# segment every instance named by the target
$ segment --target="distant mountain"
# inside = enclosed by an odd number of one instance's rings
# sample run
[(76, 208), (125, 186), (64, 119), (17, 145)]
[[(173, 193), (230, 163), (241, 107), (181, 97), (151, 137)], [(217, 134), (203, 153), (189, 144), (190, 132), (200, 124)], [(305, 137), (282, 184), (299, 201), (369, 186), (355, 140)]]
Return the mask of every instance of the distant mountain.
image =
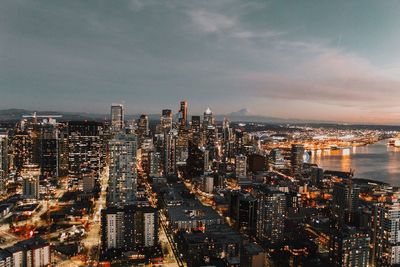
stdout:
[[(102, 121), (109, 118), (109, 114), (88, 113), (80, 112), (72, 112), (50, 111), (38, 111), (22, 109), (5, 109), (0, 111), (0, 121), (17, 121), (21, 119), (23, 115), (29, 115), (35, 112), (38, 115), (62, 115), (61, 121), (78, 120), (93, 120)], [(258, 115), (253, 114), (246, 108), (223, 115), (215, 115), (217, 121), (221, 121), (225, 118), (227, 118), (232, 122), (254, 122), (276, 124), (291, 124), (296, 123), (301, 124), (305, 123), (316, 124), (331, 124), (336, 125), (340, 123), (334, 121), (320, 120), (311, 120), (291, 119)], [(151, 121), (158, 121), (160, 118), (160, 114), (147, 114)], [(129, 114), (125, 116), (126, 120), (138, 119), (141, 114)]]
[(238, 111), (234, 112), (224, 115), (218, 115), (216, 116), (217, 120), (223, 120), (226, 116), (230, 121), (235, 122), (251, 122), (270, 123), (274, 123), (272, 124), (279, 123), (337, 123), (337, 122), (322, 120), (311, 120), (289, 119), (276, 117), (272, 117), (260, 115), (255, 115), (250, 112), (247, 108), (243, 108)]

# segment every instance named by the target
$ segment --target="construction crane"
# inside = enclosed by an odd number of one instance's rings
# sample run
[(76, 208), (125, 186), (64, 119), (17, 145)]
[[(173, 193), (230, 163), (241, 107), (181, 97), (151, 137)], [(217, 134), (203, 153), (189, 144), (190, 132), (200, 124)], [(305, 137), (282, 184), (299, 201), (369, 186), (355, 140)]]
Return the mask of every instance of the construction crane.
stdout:
[(33, 122), (36, 123), (38, 118), (45, 118), (49, 119), (54, 118), (60, 118), (63, 116), (61, 115), (38, 115), (36, 114), (38, 113), (34, 112), (30, 115), (22, 115), (23, 118), (32, 118)]
[(40, 118), (60, 118), (63, 116), (61, 115), (37, 115), (36, 111), (35, 113), (34, 111), (33, 114), (29, 115), (22, 115), (23, 118), (35, 118), (33, 119)]

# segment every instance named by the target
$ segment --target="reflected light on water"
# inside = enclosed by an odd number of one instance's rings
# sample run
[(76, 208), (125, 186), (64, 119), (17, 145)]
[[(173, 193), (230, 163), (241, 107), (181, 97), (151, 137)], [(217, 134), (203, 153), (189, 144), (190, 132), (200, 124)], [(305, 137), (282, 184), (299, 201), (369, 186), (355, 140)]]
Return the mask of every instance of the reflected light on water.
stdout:
[(321, 167), (326, 170), (348, 171), (351, 169), (355, 169), (355, 178), (366, 178), (373, 179), (388, 183), (396, 186), (400, 186), (400, 148), (390, 147), (387, 146), (387, 139), (374, 144), (360, 147), (351, 147), (339, 150), (326, 150), (320, 151), (316, 150), (315, 153), (312, 153), (311, 162), (317, 164)]

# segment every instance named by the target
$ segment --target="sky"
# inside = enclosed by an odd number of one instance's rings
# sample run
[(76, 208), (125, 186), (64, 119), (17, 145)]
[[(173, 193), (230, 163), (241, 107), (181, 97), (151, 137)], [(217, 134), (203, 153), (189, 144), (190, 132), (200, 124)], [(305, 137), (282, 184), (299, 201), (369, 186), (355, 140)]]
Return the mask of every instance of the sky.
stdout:
[(0, 5), (0, 109), (13, 108), (108, 113), (112, 102), (124, 102), (127, 113), (160, 113), (163, 108), (178, 110), (180, 100), (187, 99), (190, 114), (199, 114), (209, 106), (215, 114), (228, 114), (245, 108), (249, 114), (295, 119), (330, 120), (341, 122), (400, 124), (400, 1), (299, 0), (295, 1), (269, 0), (183, 0), (84, 0), (1, 0)]

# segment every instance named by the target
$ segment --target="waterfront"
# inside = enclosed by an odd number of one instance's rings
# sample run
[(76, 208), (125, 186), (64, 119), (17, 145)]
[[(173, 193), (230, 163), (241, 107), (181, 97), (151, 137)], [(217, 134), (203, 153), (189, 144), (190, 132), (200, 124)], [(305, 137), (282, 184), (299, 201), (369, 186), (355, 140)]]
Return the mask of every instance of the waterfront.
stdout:
[(347, 148), (339, 150), (320, 150), (313, 152), (309, 162), (317, 164), (325, 170), (335, 170), (348, 171), (352, 168), (355, 172), (355, 177), (372, 179), (388, 183), (395, 186), (400, 186), (400, 148), (388, 147), (387, 144), (387, 140), (383, 140), (374, 144), (364, 146)]

